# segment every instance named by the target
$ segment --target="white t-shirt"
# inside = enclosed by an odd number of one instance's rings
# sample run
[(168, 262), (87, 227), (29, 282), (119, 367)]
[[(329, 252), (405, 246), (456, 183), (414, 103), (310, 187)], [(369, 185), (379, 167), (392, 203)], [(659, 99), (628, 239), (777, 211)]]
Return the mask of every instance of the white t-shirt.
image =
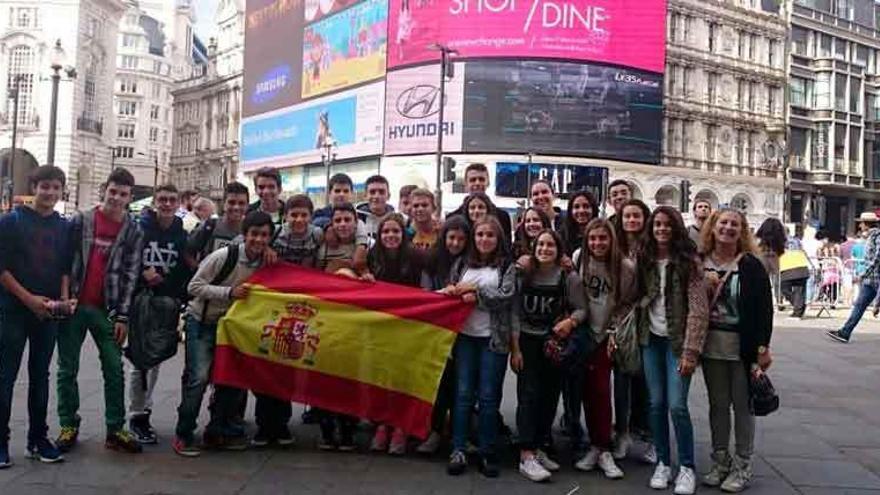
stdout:
[[(499, 270), (495, 267), (473, 268), (468, 267), (463, 274), (460, 282), (473, 284), (480, 288), (493, 287), (497, 287), (499, 283)], [(490, 313), (484, 309), (477, 307), (473, 311), (464, 326), (461, 333), (474, 337), (487, 337), (491, 336), (491, 320)]]
[(668, 259), (664, 259), (656, 261), (657, 269), (660, 275), (659, 294), (652, 302), (649, 311), (649, 315), (650, 329), (651, 333), (661, 337), (668, 337), (669, 334), (666, 317), (665, 296), (665, 289), (667, 282), (667, 267), (669, 263)]

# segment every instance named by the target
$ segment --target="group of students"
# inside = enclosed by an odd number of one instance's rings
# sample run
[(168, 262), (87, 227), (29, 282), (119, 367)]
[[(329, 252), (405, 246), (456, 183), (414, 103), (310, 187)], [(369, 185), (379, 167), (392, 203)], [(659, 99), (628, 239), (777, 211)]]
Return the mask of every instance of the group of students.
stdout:
[[(283, 261), (369, 282), (378, 280), (435, 291), (475, 305), (458, 337), (444, 372), (432, 416), (432, 433), (416, 450), (424, 454), (436, 451), (449, 424), (452, 449), (446, 470), (453, 476), (466, 471), (471, 438), (475, 439), (479, 470), (487, 477), (499, 476), (498, 436), (503, 424), (499, 410), (508, 365), (517, 375), (516, 439), (520, 450), (519, 472), (532, 481), (545, 481), (558, 469), (552, 428), (561, 396), (564, 422), (578, 471), (600, 470), (611, 480), (624, 477), (616, 461), (625, 457), (636, 436), (646, 442), (645, 460), (657, 464), (649, 486), (685, 494), (696, 490), (693, 428), (687, 402), (691, 376), (701, 364), (708, 391), (713, 452), (711, 468), (702, 481), (728, 492), (742, 491), (750, 483), (755, 421), (749, 410), (749, 374), (769, 368), (773, 310), (769, 279), (756, 253), (746, 217), (739, 211), (698, 202), (694, 209), (698, 229), (687, 228), (679, 211), (662, 205), (652, 212), (621, 179), (610, 183), (607, 196), (615, 214), (605, 220), (594, 196), (585, 190), (571, 195), (565, 212), (556, 206), (551, 184), (539, 180), (530, 185), (531, 204), (515, 222), (486, 195), (490, 177), (484, 164), (471, 164), (464, 173), (468, 195), (460, 208), (440, 221), (431, 191), (408, 187), (402, 201), (408, 211), (397, 212), (388, 204), (389, 182), (378, 174), (366, 180), (367, 203), (354, 207), (352, 179), (341, 173), (330, 178), (327, 207), (315, 210), (308, 196), (296, 195), (282, 203), (280, 175), (272, 169), (259, 170), (254, 180), (260, 200), (249, 206), (248, 188), (234, 181), (226, 187), (221, 218), (205, 221), (188, 237), (176, 215), (179, 199), (174, 185), (158, 186), (151, 207), (136, 221), (126, 212), (134, 179), (124, 168), (111, 172), (100, 205), (67, 221), (53, 210), (66, 184), (63, 172), (52, 166), (39, 167), (32, 178), (34, 205), (19, 207), (0, 219), (0, 450), (0, 468), (11, 465), (8, 444), (12, 392), (26, 341), (30, 341), (28, 455), (50, 463), (77, 444), (80, 423), (77, 378), (82, 343), (88, 330), (97, 345), (104, 383), (108, 448), (134, 453), (157, 438), (150, 423), (151, 397), (160, 368), (136, 371), (130, 375), (129, 431), (125, 429), (123, 350), (133, 297), (145, 290), (184, 302), (185, 364), (173, 449), (182, 456), (199, 456), (202, 447), (231, 449), (292, 444), (290, 402), (256, 394), (256, 435), (249, 441), (244, 430), (248, 391), (216, 385), (210, 400), (210, 420), (199, 443), (196, 438), (197, 420), (210, 379), (218, 322), (235, 300), (248, 297), (248, 277), (262, 266)], [(310, 411), (320, 425), (319, 449), (354, 451), (357, 418), (315, 409)], [(55, 443), (47, 438), (48, 367), (58, 338), (58, 410), (61, 432)], [(635, 324), (641, 365), (634, 371), (617, 365), (617, 329)], [(408, 441), (407, 431), (375, 424), (370, 449), (403, 455)], [(669, 418), (675, 430), (679, 470), (673, 478)], [(730, 451), (731, 407), (735, 426), (735, 450)], [(586, 415), (587, 434), (581, 429), (581, 409)]]

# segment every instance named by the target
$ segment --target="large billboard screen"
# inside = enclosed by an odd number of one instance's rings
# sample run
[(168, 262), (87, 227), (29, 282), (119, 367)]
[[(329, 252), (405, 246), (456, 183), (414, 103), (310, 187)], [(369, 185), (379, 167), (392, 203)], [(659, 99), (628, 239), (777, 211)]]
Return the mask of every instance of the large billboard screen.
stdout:
[[(409, 68), (391, 72), (387, 75), (386, 90), (384, 148), (385, 155), (397, 155), (435, 152), (437, 148), (440, 104), (440, 64)], [(454, 76), (446, 81), (443, 133), (443, 147), (445, 152), (456, 152), (461, 150), (462, 142), (462, 131), (464, 63), (456, 63), (454, 67)]]
[(248, 117), (285, 107), (297, 103), (301, 97), (302, 52), (301, 48), (303, 41), (303, 0), (248, 0), (245, 24), (243, 116)]
[(471, 61), (466, 64), (463, 146), (465, 152), (528, 152), (595, 157), (647, 163), (659, 163), (662, 132), (662, 75), (643, 71), (591, 64), (536, 61)]
[(461, 57), (523, 57), (591, 61), (632, 67), (659, 73), (664, 71), (666, 0), (390, 0), (389, 27), (389, 68), (439, 59), (439, 54), (429, 46), (437, 42), (458, 51)]
[[(387, 23), (388, 5), (387, 0), (365, 0), (365, 1), (321, 20), (305, 28), (303, 36), (302, 55), (304, 62), (302, 66), (302, 98), (308, 98), (381, 77), (385, 74), (387, 41)], [(298, 45), (294, 45), (287, 50), (295, 50)]]
[(320, 162), (326, 145), (332, 143), (332, 152), (339, 159), (379, 154), (381, 150), (383, 113), (384, 84), (379, 82), (314, 100), (288, 108), (245, 120), (242, 124), (241, 160), (244, 172), (264, 166), (278, 166)]

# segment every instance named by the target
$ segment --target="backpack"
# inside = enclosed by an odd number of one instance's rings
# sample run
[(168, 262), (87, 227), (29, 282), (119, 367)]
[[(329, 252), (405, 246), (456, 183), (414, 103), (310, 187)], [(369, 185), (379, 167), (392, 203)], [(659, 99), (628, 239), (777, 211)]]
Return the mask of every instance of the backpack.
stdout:
[(137, 370), (148, 370), (169, 359), (176, 354), (178, 346), (178, 326), (180, 310), (180, 303), (177, 299), (166, 296), (156, 296), (151, 289), (144, 289), (137, 294), (134, 299), (129, 326), (128, 345), (125, 350), (125, 355)]
[[(220, 270), (212, 280), (209, 285), (217, 285), (226, 279), (234, 270), (238, 261), (239, 255), (239, 250), (238, 245), (230, 244), (224, 248), (226, 251), (226, 256), (223, 264)], [(202, 311), (201, 321), (205, 320), (210, 300), (205, 300)]]

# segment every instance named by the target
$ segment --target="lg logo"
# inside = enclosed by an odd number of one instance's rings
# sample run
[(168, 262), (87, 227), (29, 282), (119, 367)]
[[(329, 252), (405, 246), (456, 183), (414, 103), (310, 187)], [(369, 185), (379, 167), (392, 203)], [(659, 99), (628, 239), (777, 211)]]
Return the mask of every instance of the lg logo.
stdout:
[(431, 85), (417, 85), (404, 90), (397, 98), (396, 106), (398, 114), (406, 118), (413, 119), (424, 119), (439, 113), (440, 97), (439, 89)]

